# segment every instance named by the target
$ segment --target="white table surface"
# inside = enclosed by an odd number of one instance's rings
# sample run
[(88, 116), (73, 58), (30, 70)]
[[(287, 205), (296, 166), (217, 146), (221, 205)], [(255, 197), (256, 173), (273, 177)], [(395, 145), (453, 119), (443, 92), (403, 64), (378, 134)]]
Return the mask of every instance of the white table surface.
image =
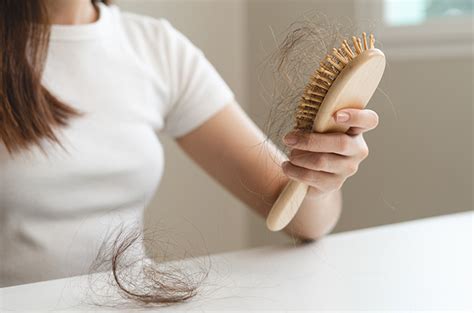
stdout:
[[(468, 212), (331, 235), (316, 243), (298, 246), (275, 246), (215, 255), (211, 256), (212, 270), (200, 294), (190, 302), (162, 309), (153, 308), (141, 309), (147, 311), (191, 311), (224, 310), (250, 311), (273, 310), (279, 311), (296, 310), (372, 310), (413, 311), (417, 310), (472, 311), (473, 305), (472, 267), (473, 251), (473, 212)], [(65, 310), (88, 311), (103, 310), (104, 308), (88, 304), (85, 294), (89, 287), (86, 277), (69, 278), (0, 289), (0, 311), (42, 311)], [(106, 310), (130, 312), (132, 308), (117, 307)]]

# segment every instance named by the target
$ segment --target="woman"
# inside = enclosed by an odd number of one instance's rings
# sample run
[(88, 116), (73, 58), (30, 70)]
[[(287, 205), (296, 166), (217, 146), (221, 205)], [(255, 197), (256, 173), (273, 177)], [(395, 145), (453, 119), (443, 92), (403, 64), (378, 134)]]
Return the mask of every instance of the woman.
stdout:
[(298, 213), (285, 231), (302, 239), (316, 239), (329, 232), (337, 222), (341, 208), (341, 187), (345, 180), (356, 172), (359, 164), (369, 153), (362, 134), (376, 127), (378, 120), (377, 114), (369, 110), (343, 110), (334, 115), (335, 121), (351, 126), (349, 134), (311, 134), (289, 133), (283, 141), (293, 149), (288, 162), (270, 144), (267, 149), (256, 149), (266, 138), (235, 102), (232, 92), (199, 50), (166, 21), (125, 13), (105, 1), (94, 3), (89, 0), (0, 0), (1, 69), (0, 94), (0, 156), (1, 260), (0, 285), (5, 286), (85, 273), (109, 228), (139, 219), (162, 175), (163, 163), (162, 147), (154, 132), (161, 131), (175, 138), (180, 147), (203, 168), (238, 198), (265, 217), (289, 178), (307, 182), (310, 189)]

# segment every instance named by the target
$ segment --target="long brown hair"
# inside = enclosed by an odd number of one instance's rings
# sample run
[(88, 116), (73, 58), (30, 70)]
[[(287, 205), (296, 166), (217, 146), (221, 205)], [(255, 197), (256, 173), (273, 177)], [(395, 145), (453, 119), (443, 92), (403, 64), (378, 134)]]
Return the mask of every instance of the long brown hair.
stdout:
[[(42, 139), (60, 143), (54, 129), (66, 125), (70, 118), (79, 115), (77, 111), (56, 97), (41, 84), (41, 80), (47, 53), (51, 26), (50, 24), (45, 0), (0, 0), (0, 140), (10, 153), (26, 149), (34, 145), (40, 146)], [(100, 0), (108, 5), (110, 0)]]

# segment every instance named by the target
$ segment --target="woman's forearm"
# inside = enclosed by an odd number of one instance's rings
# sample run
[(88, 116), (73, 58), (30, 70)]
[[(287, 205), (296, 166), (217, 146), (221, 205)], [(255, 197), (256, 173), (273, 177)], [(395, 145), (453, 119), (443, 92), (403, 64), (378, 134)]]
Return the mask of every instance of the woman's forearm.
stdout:
[(339, 218), (342, 208), (342, 192), (339, 190), (326, 194), (317, 194), (314, 189), (315, 188), (310, 187), (307, 195), (294, 218), (285, 229), (285, 232), (302, 240), (312, 240), (317, 239), (329, 233), (335, 226)]
[[(283, 172), (281, 164), (288, 159), (270, 142), (237, 105), (229, 105), (197, 129), (178, 140), (179, 145), (205, 170), (222, 185), (244, 203), (265, 218), (289, 179)], [(310, 186), (307, 196), (295, 218), (285, 230), (288, 233), (303, 239), (315, 239), (330, 231), (336, 223), (341, 209), (340, 192), (327, 192), (319, 194)]]

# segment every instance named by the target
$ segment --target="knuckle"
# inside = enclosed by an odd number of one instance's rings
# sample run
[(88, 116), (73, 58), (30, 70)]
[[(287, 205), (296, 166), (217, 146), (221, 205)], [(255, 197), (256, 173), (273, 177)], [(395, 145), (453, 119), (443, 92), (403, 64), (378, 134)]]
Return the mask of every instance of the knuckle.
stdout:
[(311, 133), (304, 132), (300, 134), (299, 141), (299, 145), (303, 147), (306, 147), (310, 145), (311, 143)]
[(351, 162), (347, 167), (348, 174), (351, 176), (355, 174), (358, 170), (358, 166), (359, 167), (357, 163), (353, 163)]
[(319, 151), (321, 148), (321, 139), (319, 135), (320, 134), (312, 133), (310, 134), (308, 134), (307, 143), (309, 147), (310, 145), (310, 150), (315, 151)]
[(310, 182), (314, 181), (313, 180), (313, 176), (311, 171), (309, 170), (302, 170), (299, 176), (302, 180)]
[(350, 141), (348, 137), (349, 136), (343, 135), (339, 135), (338, 138), (338, 147), (341, 152), (347, 152), (349, 149), (350, 145)]
[(293, 150), (290, 155), (289, 158), (289, 160), (292, 164), (297, 165), (304, 165), (304, 161), (306, 157), (307, 153), (305, 153), (300, 150)]
[(367, 145), (364, 145), (361, 149), (361, 153), (362, 159), (366, 159), (369, 155), (369, 149)]
[(292, 151), (289, 156), (288, 159), (292, 164), (295, 164), (297, 162), (298, 158), (296, 154)]
[(312, 163), (314, 167), (320, 170), (326, 169), (327, 168), (328, 160), (327, 156), (323, 154), (315, 154), (313, 157)]
[(284, 162), (282, 165), (282, 169), (284, 173), (288, 175), (292, 175), (294, 172), (294, 166), (290, 163), (292, 162)]

